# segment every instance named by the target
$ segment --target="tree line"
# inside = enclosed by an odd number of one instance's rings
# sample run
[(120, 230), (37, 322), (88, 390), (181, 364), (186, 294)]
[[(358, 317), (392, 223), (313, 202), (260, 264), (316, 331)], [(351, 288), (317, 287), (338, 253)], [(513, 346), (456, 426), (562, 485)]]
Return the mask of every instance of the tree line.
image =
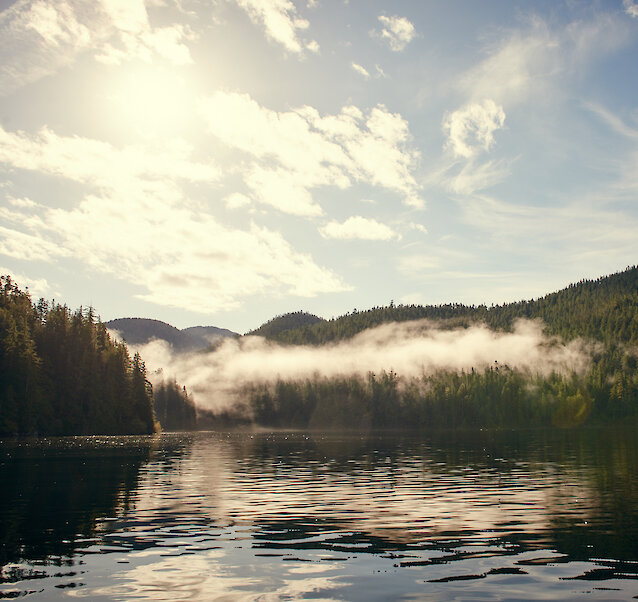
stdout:
[(523, 318), (544, 320), (547, 335), (556, 335), (568, 340), (580, 337), (601, 341), (611, 345), (622, 343), (638, 346), (638, 267), (632, 266), (621, 272), (591, 280), (582, 280), (557, 292), (535, 299), (490, 306), (453, 303), (436, 305), (396, 305), (392, 302), (387, 306), (360, 311), (356, 309), (339, 317), (324, 321), (302, 311), (276, 318), (252, 332), (281, 343), (297, 345), (320, 345), (350, 338), (362, 331), (385, 323), (427, 319), (438, 322), (445, 328), (466, 327), (476, 323), (484, 323), (494, 330), (510, 331), (516, 319)]
[(274, 385), (257, 385), (246, 388), (245, 395), (255, 421), (266, 426), (310, 428), (397, 428), (406, 426), (418, 428), (561, 426), (638, 420), (638, 268), (634, 266), (624, 271), (594, 280), (585, 280), (538, 299), (494, 306), (450, 304), (432, 306), (394, 305), (353, 312), (332, 320), (310, 321), (295, 328), (282, 329), (270, 327), (263, 332), (268, 338), (290, 345), (320, 345), (349, 338), (366, 329), (388, 322), (427, 319), (434, 320), (439, 328), (464, 328), (481, 322), (495, 330), (510, 331), (518, 318), (543, 319), (546, 334), (568, 341), (579, 337), (599, 342), (586, 374), (556, 372), (544, 376), (496, 365), (484, 370), (467, 372), (443, 371), (417, 378), (405, 378), (393, 372), (376, 375), (309, 379), (302, 381), (279, 381)]
[(67, 306), (41, 299), (34, 304), (27, 293), (20, 290), (9, 276), (0, 276), (0, 435), (149, 434), (156, 429), (153, 409), (152, 388), (146, 377), (146, 367), (138, 353), (131, 358), (126, 345), (112, 340), (107, 331), (92, 309), (71, 311)]

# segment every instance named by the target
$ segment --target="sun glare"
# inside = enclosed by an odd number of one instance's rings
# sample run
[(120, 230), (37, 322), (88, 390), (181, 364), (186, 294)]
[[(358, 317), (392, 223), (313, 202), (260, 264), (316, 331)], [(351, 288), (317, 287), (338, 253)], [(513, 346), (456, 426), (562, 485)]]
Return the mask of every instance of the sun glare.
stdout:
[(132, 71), (120, 76), (109, 93), (109, 107), (114, 126), (124, 129), (128, 133), (138, 137), (154, 139), (181, 135), (188, 126), (193, 113), (194, 89), (186, 77), (171, 70), (148, 67)]

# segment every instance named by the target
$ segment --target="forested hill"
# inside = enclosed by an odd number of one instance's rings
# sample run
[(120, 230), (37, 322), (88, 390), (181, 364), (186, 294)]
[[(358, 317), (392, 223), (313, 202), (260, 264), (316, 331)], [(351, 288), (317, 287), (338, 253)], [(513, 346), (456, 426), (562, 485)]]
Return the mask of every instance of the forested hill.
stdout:
[(212, 326), (198, 326), (187, 328), (181, 330), (169, 324), (158, 320), (143, 318), (118, 318), (105, 323), (107, 328), (118, 333), (128, 344), (133, 346), (147, 343), (151, 340), (158, 339), (166, 341), (176, 350), (181, 352), (192, 351), (206, 348), (220, 339), (239, 335), (229, 330)]
[(112, 341), (106, 329), (91, 309), (72, 312), (67, 306), (41, 300), (33, 304), (28, 294), (20, 290), (8, 276), (0, 276), (0, 436), (15, 435), (146, 434), (155, 430), (151, 385), (147, 382), (145, 364), (137, 353), (132, 359), (125, 344)]
[(413, 305), (394, 305), (353, 312), (331, 320), (316, 320), (284, 328), (271, 328), (273, 322), (278, 325), (281, 318), (269, 322), (252, 333), (284, 343), (295, 344), (322, 344), (349, 338), (364, 330), (387, 322), (423, 319), (443, 320), (448, 327), (464, 326), (481, 321), (494, 329), (509, 330), (517, 318), (540, 318), (545, 322), (547, 333), (569, 339), (580, 336), (609, 343), (616, 342), (638, 345), (638, 267), (634, 266), (621, 272), (591, 280), (583, 280), (557, 292), (549, 294), (541, 298), (495, 306), (451, 304), (425, 306)]
[(297, 311), (275, 317), (256, 329), (246, 334), (249, 335), (254, 335), (272, 339), (285, 338), (288, 332), (306, 329), (326, 321), (315, 315), (302, 311)]

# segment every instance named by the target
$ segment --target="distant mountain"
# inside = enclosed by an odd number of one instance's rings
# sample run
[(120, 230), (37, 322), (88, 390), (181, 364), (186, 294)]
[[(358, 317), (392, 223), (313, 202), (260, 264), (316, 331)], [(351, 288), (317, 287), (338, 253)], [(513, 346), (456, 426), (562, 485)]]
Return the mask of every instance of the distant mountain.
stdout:
[(106, 327), (110, 330), (117, 331), (128, 344), (133, 346), (144, 344), (154, 339), (164, 340), (170, 344), (175, 350), (184, 352), (198, 350), (206, 348), (223, 338), (239, 336), (238, 334), (226, 329), (210, 326), (198, 326), (186, 328), (181, 330), (169, 324), (158, 320), (143, 318), (120, 318), (105, 322)]
[(263, 324), (261, 326), (246, 334), (251, 335), (262, 336), (268, 338), (275, 338), (285, 331), (294, 330), (326, 321), (315, 315), (301, 311), (297, 311), (278, 316)]

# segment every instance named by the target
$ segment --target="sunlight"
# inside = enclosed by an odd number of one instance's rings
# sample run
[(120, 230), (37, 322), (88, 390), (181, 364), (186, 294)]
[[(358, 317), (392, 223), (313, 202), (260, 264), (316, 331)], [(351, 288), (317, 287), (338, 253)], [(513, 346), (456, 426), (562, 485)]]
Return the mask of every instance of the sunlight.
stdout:
[(109, 100), (110, 117), (115, 127), (122, 128), (135, 135), (150, 139), (178, 136), (186, 129), (193, 113), (194, 91), (190, 81), (184, 76), (170, 69), (146, 66), (129, 70), (118, 76), (108, 96)]

